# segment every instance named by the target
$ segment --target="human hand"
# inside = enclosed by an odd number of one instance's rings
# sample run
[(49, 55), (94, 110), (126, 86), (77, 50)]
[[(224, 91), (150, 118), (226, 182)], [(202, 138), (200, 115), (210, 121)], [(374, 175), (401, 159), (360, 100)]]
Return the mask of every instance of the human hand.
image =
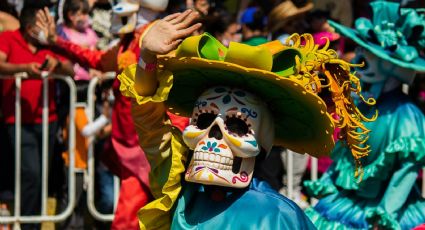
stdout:
[(50, 73), (54, 71), (57, 67), (61, 66), (61, 64), (59, 60), (51, 56), (47, 55), (46, 56), (47, 64), (45, 68), (46, 71)]
[[(183, 39), (189, 36), (203, 25), (200, 23), (193, 24), (198, 17), (199, 17), (199, 13), (195, 11), (189, 9), (182, 13), (177, 13), (169, 15), (162, 19), (157, 22), (152, 26), (144, 37), (142, 41), (141, 51), (142, 57), (146, 57), (146, 54), (154, 55), (161, 54), (165, 54), (177, 48), (177, 47)], [(144, 60), (148, 63), (149, 63), (149, 60)]]
[[(36, 14), (36, 21), (35, 25), (31, 30), (29, 34), (34, 38), (38, 40), (41, 44), (48, 45), (52, 45), (56, 43), (57, 36), (56, 31), (56, 26), (53, 17), (51, 16), (47, 7), (43, 8), (45, 9), (40, 9)], [(40, 35), (40, 34), (45, 34), (41, 36)]]
[(29, 63), (25, 64), (23, 70), (30, 76), (40, 77), (41, 75), (40, 66), (42, 66), (38, 63), (32, 62), (33, 63)]
[(91, 79), (95, 77), (98, 77), (99, 78), (99, 82), (101, 82), (101, 80), (103, 77), (102, 75), (104, 74), (100, 71), (95, 69), (90, 68), (89, 70), (89, 74), (90, 78)]

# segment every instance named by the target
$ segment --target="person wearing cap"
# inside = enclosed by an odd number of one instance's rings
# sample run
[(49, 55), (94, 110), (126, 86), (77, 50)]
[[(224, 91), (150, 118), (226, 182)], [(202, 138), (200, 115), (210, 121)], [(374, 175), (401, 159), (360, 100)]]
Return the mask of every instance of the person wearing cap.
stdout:
[[(112, 128), (111, 136), (107, 144), (103, 156), (104, 161), (112, 172), (120, 177), (121, 181), (120, 194), (111, 229), (138, 229), (137, 211), (150, 200), (148, 173), (150, 168), (143, 151), (138, 144), (139, 140), (135, 130), (130, 110), (131, 100), (119, 93), (119, 81), (115, 79), (113, 85), (115, 100), (111, 118)], [(119, 36), (120, 40), (117, 45), (106, 51), (99, 51), (84, 48), (58, 37), (55, 33), (53, 20), (46, 10), (38, 12), (37, 17), (39, 29), (47, 32), (49, 44), (64, 50), (82, 66), (86, 66), (106, 72), (113, 71), (118, 73), (130, 64), (137, 63), (139, 52), (139, 39), (143, 31), (149, 29), (151, 22), (155, 20), (158, 13), (166, 9), (169, 0), (154, 1), (150, 0), (127, 0), (116, 4), (113, 9), (111, 32)], [(186, 119), (176, 117), (173, 121), (179, 125), (187, 123)]]
[[(350, 71), (352, 65), (337, 58), (334, 51), (323, 49), (317, 50), (311, 35), (292, 35), (292, 46), (275, 41), (255, 46), (230, 41), (228, 48), (208, 34), (187, 37), (202, 25), (192, 23), (197, 19), (191, 11), (170, 15), (158, 21), (141, 37), (140, 61), (126, 68), (118, 77), (122, 94), (133, 99), (132, 114), (139, 137), (140, 144), (144, 150), (151, 166), (150, 187), (154, 200), (139, 210), (140, 225), (142, 229), (316, 229), (296, 204), (275, 191), (263, 180), (256, 175), (256, 167), (268, 155), (273, 144), (280, 144), (294, 151), (315, 156), (326, 155), (334, 147), (333, 132), (335, 127), (341, 127), (348, 143), (353, 149), (353, 155), (358, 158), (369, 148), (361, 144), (367, 137), (367, 131), (361, 123), (364, 119), (352, 102), (351, 93), (360, 93), (358, 79)], [(339, 114), (339, 119), (332, 119), (323, 100), (317, 93), (327, 89), (337, 106), (333, 113)], [(182, 131), (171, 123), (167, 110), (179, 115), (191, 116), (190, 124)], [(319, 73), (327, 83), (322, 86)], [(359, 131), (365, 134), (353, 136)]]
[[(416, 182), (420, 169), (425, 166), (425, 118), (423, 114), (410, 98), (402, 92), (402, 84), (412, 84), (416, 72), (425, 72), (425, 59), (422, 52), (425, 47), (425, 20), (420, 11), (408, 8), (400, 8), (399, 3), (383, 1), (378, 1), (371, 3), (373, 12), (373, 19), (360, 18), (356, 20), (354, 30), (329, 20), (330, 25), (340, 34), (353, 40), (359, 47), (356, 51), (354, 62), (364, 64), (363, 68), (357, 68), (364, 92), (361, 96), (367, 99), (373, 97), (377, 99), (376, 108), (380, 115), (376, 120), (364, 125), (373, 133), (365, 143), (371, 146), (368, 156), (363, 162), (363, 177), (355, 178), (351, 170), (357, 166), (353, 163), (347, 147), (343, 144), (337, 144), (332, 154), (334, 162), (320, 180), (305, 183), (307, 190), (313, 195), (321, 198), (316, 206), (307, 210), (306, 213), (318, 228), (339, 229), (411, 229), (425, 222), (425, 200), (422, 196)], [(367, 116), (373, 114), (377, 111), (364, 109), (362, 103), (358, 103)]]
[(254, 46), (260, 45), (265, 43), (268, 41), (266, 36), (264, 30), (266, 26), (266, 20), (265, 15), (262, 9), (257, 7), (248, 7), (242, 14), (240, 21), (242, 28), (242, 43)]

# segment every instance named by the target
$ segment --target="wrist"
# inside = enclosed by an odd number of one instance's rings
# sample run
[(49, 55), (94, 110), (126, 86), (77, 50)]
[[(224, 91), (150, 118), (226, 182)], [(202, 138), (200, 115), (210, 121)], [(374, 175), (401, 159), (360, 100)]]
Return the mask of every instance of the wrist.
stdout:
[(30, 68), (30, 64), (28, 63), (26, 64), (19, 64), (17, 67), (17, 72), (28, 72), (28, 71)]
[(49, 35), (48, 37), (48, 41), (50, 45), (52, 45), (56, 44), (58, 37), (56, 34), (52, 34), (54, 35)]
[(140, 52), (140, 59), (142, 59), (146, 64), (155, 63), (156, 63), (157, 59), (156, 54), (153, 53), (145, 48), (142, 47), (141, 51)]
[(55, 66), (55, 70), (61, 69), (62, 65), (62, 63), (59, 59), (57, 62), (57, 65)]
[(149, 72), (154, 72), (156, 69), (156, 60), (149, 60), (154, 62), (146, 63), (144, 60), (144, 59), (140, 57), (138, 63), (139, 67), (143, 69), (144, 71)]
[(146, 71), (151, 72), (155, 71), (156, 69), (157, 60), (156, 55), (147, 50), (142, 48), (139, 59), (138, 64), (142, 69)]

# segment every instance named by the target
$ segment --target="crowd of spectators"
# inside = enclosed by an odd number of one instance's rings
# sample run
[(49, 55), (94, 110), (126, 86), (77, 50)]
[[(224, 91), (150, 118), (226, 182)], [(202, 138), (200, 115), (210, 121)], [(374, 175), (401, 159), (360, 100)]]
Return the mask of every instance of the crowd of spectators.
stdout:
[[(43, 71), (71, 76), (77, 85), (76, 132), (77, 204), (73, 215), (66, 221), (57, 225), (58, 229), (81, 229), (88, 224), (85, 202), (85, 186), (84, 177), (87, 167), (87, 155), (90, 136), (95, 140), (96, 159), (103, 159), (96, 161), (97, 203), (98, 209), (105, 213), (111, 213), (113, 208), (113, 175), (107, 166), (113, 165), (106, 149), (108, 145), (107, 138), (114, 132), (111, 123), (115, 100), (111, 80), (104, 79), (105, 72), (122, 70), (114, 64), (111, 68), (101, 61), (113, 58), (115, 54), (109, 55), (117, 44), (123, 44), (126, 49), (139, 48), (132, 47), (133, 31), (131, 36), (117, 36), (109, 29), (114, 26), (111, 14), (114, 1), (99, 0), (21, 1), (0, 1), (0, 87), (1, 91), (0, 132), (0, 203), (8, 203), (10, 211), (13, 198), (14, 179), (15, 113), (15, 86), (14, 75), (21, 72), (26, 72), (30, 78), (22, 80), (21, 93), (22, 117), (21, 146), (22, 161), (21, 178), (21, 215), (40, 215), (42, 127), (42, 85), (41, 76)], [(197, 33), (210, 33), (226, 46), (233, 42), (240, 42), (255, 46), (277, 39), (284, 43), (292, 33), (311, 33), (319, 46), (324, 45), (328, 39), (331, 45), (345, 60), (349, 61), (353, 58), (354, 43), (343, 38), (330, 27), (326, 20), (333, 19), (351, 27), (354, 18), (370, 15), (366, 0), (343, 0), (339, 1), (321, 0), (312, 1), (304, 0), (270, 0), (266, 1), (244, 0), (233, 1), (199, 0), (169, 1), (168, 8), (157, 17), (191, 8), (197, 10), (201, 15), (200, 21), (203, 25)], [(66, 207), (67, 197), (67, 169), (69, 162), (67, 143), (69, 120), (69, 92), (66, 85), (59, 81), (49, 80), (49, 195), (57, 199), (56, 212), (61, 212)], [(287, 178), (285, 174), (289, 150), (276, 146), (269, 158), (263, 164), (263, 176), (277, 190), (287, 196)], [(63, 39), (93, 52), (88, 56), (78, 58), (60, 49), (59, 44), (49, 44), (47, 34), (34, 29), (38, 22), (39, 11), (45, 11), (55, 17), (57, 35)], [(308, 206), (307, 199), (302, 192), (302, 180), (308, 175), (309, 159), (305, 156), (294, 153), (294, 193), (292, 198), (302, 209)], [(99, 78), (100, 83), (96, 89), (96, 120), (91, 122), (86, 118), (88, 84), (92, 78)], [(410, 92), (421, 108), (425, 110), (425, 79), (422, 75), (415, 80), (419, 83)], [(331, 159), (320, 159), (319, 172), (323, 174)], [(39, 224), (23, 225), (23, 229), (39, 229)], [(417, 7), (420, 1), (402, 1)], [(86, 63), (96, 58), (98, 62)], [(100, 224), (96, 225), (102, 230), (104, 226)], [(79, 54), (89, 55), (88, 51)]]

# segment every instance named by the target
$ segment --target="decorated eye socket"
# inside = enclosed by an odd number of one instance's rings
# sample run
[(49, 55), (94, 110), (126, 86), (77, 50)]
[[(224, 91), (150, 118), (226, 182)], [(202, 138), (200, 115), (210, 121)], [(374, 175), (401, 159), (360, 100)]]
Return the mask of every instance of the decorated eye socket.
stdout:
[(217, 115), (213, 113), (204, 113), (199, 115), (196, 121), (196, 126), (200, 129), (205, 129), (209, 127), (215, 119)]
[(230, 117), (226, 119), (225, 124), (228, 130), (233, 133), (237, 134), (239, 136), (243, 136), (249, 133), (249, 126), (245, 121), (240, 118), (236, 117)]

